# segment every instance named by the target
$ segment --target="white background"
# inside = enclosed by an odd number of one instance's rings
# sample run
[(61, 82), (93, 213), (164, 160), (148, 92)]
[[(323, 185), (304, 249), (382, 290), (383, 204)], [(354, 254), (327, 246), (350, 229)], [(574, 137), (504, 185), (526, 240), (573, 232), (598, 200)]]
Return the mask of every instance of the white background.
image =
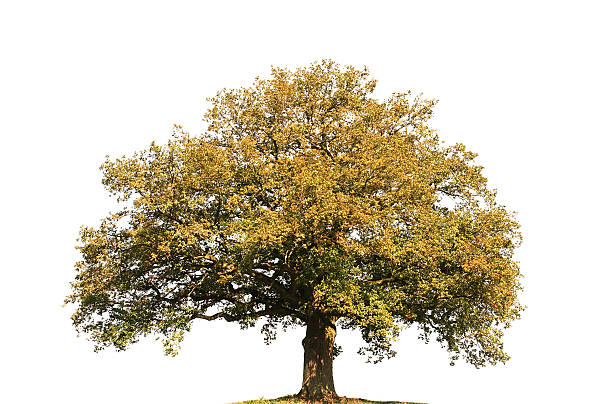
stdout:
[(612, 68), (610, 11), (604, 1), (505, 2), (427, 1), (378, 2), (338, 1), (167, 2), (3, 1), (0, 6), (0, 171), (1, 175), (0, 400), (5, 403), (218, 403), (290, 394), (300, 390), (303, 330), (292, 330), (268, 348), (256, 328), (244, 333), (236, 326), (220, 322), (195, 324), (177, 358), (164, 357), (160, 342), (146, 339), (126, 352), (95, 354), (86, 338), (77, 338), (70, 321), (71, 307), (61, 308), (78, 256), (74, 247), (80, 225), (95, 225), (114, 205), (104, 193), (98, 168), (106, 154), (117, 157), (169, 139), (172, 123), (181, 123), (194, 134), (202, 132), (206, 98), (222, 88), (249, 85), (256, 75), (267, 76), (271, 65), (297, 67), (325, 58), (369, 69), (379, 81), (377, 96), (410, 89), (440, 100), (433, 124), (449, 143), (460, 141), (477, 154), (501, 202), (517, 212), (525, 240), (518, 253), (526, 288), (520, 299), (529, 308), (506, 334), (506, 348), (512, 357), (508, 364), (477, 370), (462, 363), (450, 368), (446, 352), (434, 342), (425, 346), (409, 329), (397, 345), (398, 357), (378, 365), (368, 365), (357, 355), (358, 335), (340, 331), (338, 340), (345, 352), (334, 362), (337, 393), (376, 400), (424, 401), (433, 404), (610, 402), (610, 281), (610, 172)]

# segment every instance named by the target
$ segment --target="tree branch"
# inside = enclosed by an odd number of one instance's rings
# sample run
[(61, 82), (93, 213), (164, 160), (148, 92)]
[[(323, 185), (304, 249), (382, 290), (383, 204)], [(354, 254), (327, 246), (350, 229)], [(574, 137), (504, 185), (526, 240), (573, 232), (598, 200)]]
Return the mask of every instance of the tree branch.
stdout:
[(229, 313), (220, 312), (210, 315), (199, 313), (194, 313), (192, 316), (192, 320), (198, 318), (207, 320), (211, 321), (220, 318), (222, 318), (230, 322), (237, 321), (251, 317), (258, 318), (264, 316), (285, 315), (294, 315), (297, 317), (296, 313), (291, 310), (284, 308), (271, 308), (240, 315), (233, 315)]

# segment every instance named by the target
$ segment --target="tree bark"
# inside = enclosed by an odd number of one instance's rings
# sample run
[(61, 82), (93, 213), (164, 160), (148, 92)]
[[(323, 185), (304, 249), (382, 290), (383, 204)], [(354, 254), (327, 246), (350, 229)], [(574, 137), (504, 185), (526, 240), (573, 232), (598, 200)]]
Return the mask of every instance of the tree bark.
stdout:
[(303, 383), (300, 391), (298, 397), (309, 400), (327, 400), (339, 398), (335, 391), (333, 376), (333, 350), (336, 333), (335, 319), (319, 315), (315, 315), (307, 321), (306, 336), (302, 342), (304, 349)]

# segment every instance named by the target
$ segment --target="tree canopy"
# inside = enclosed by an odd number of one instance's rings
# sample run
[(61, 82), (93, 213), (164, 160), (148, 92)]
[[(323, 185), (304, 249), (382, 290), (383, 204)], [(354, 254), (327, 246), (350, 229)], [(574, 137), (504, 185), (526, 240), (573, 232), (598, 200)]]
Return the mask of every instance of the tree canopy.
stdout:
[(106, 160), (102, 166), (104, 186), (119, 199), (118, 209), (95, 227), (81, 228), (79, 248), (82, 256), (68, 301), (77, 304), (72, 318), (76, 329), (89, 335), (99, 349), (110, 345), (122, 350), (149, 333), (162, 335), (168, 353), (173, 353), (195, 319), (222, 319), (249, 327), (262, 317), (266, 341), (273, 339), (278, 326), (321, 324), (359, 330), (365, 342), (361, 352), (374, 362), (393, 354), (392, 343), (402, 328), (416, 325), (425, 339), (436, 338), (450, 353), (452, 360), (462, 356), (476, 367), (508, 360), (501, 340), (503, 329), (519, 316), (519, 267), (512, 254), (520, 242), (519, 226), (512, 213), (498, 203), (472, 153), (463, 144), (445, 145), (428, 123), (436, 102), (408, 92), (396, 93), (381, 101), (372, 96), (376, 83), (366, 71), (325, 60), (297, 70), (273, 68), (269, 78), (257, 78), (251, 87), (221, 90), (211, 101), (205, 117), (207, 132), (193, 137), (177, 125), (167, 145), (154, 144), (132, 156)]

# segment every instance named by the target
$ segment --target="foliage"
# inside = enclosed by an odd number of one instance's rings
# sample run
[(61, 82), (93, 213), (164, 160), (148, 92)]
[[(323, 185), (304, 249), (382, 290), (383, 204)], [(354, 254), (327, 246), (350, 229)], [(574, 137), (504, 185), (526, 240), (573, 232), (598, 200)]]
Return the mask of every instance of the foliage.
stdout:
[(174, 354), (183, 335), (195, 319), (224, 319), (250, 328), (261, 317), (268, 319), (262, 330), (269, 343), (278, 326), (302, 325), (316, 312), (337, 320), (341, 327), (360, 330), (366, 345), (360, 351), (375, 361), (394, 354), (390, 345), (403, 327), (418, 325), (425, 340), (433, 336), (449, 350), (453, 361), (460, 355), (476, 366), (508, 360), (501, 341), (502, 330), (519, 317), (519, 267), (511, 257), (520, 240), (517, 221), (497, 201), (472, 153), (461, 144), (446, 146), (428, 124), (435, 102), (409, 93), (398, 93), (381, 102), (372, 96), (376, 84), (367, 71), (323, 61), (294, 71), (274, 67), (270, 79), (256, 79), (251, 87), (218, 92), (205, 116), (209, 130), (201, 136), (191, 136), (178, 125), (171, 140), (164, 146), (154, 144), (133, 156), (107, 160), (102, 166), (104, 186), (117, 197), (120, 207), (96, 228), (82, 227), (79, 248), (82, 255), (68, 301), (77, 305), (72, 321), (78, 330), (89, 334), (98, 349), (111, 345), (121, 350), (150, 332), (163, 336), (167, 353)]

